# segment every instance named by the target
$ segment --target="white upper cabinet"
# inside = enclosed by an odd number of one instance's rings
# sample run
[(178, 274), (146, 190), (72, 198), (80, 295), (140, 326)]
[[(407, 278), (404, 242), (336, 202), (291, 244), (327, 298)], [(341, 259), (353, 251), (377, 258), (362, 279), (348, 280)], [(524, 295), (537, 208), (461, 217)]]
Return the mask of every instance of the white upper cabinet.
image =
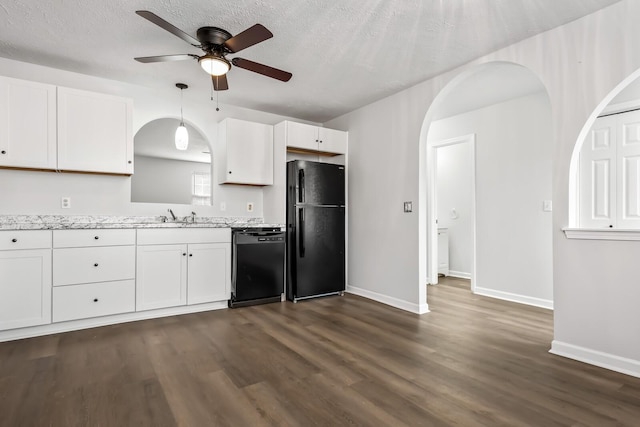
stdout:
[(273, 126), (235, 119), (227, 118), (218, 124), (218, 157), (219, 183), (224, 184), (273, 185)]
[(59, 87), (57, 95), (58, 119), (58, 169), (65, 171), (74, 171), (121, 174), (133, 174), (132, 102), (130, 99), (67, 88)]
[(286, 140), (286, 146), (289, 151), (296, 151), (334, 155), (341, 154), (346, 154), (347, 148), (348, 133), (346, 132), (289, 121), (284, 121)]
[(56, 86), (3, 77), (0, 77), (0, 166), (9, 167), (43, 169), (56, 169)]

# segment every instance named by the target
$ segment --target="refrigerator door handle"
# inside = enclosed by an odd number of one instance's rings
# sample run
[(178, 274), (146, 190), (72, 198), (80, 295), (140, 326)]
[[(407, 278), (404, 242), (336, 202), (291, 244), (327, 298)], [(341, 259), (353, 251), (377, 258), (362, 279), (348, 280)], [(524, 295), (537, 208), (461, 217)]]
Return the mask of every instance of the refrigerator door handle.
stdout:
[(304, 169), (300, 169), (298, 172), (298, 178), (299, 184), (298, 195), (299, 203), (304, 203), (305, 201), (305, 178)]
[(299, 257), (302, 258), (305, 256), (304, 235), (304, 209), (299, 207), (298, 214), (298, 225), (297, 229), (298, 235), (298, 239)]

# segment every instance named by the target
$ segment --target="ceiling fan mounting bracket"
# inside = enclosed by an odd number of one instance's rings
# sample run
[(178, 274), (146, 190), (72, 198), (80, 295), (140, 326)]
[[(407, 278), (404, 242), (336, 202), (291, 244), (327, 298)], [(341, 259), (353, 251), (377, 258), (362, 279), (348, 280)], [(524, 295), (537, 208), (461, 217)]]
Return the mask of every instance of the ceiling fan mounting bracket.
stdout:
[(197, 30), (197, 39), (201, 42), (203, 50), (208, 51), (220, 50), (224, 50), (223, 44), (233, 36), (226, 30), (216, 27), (202, 27)]

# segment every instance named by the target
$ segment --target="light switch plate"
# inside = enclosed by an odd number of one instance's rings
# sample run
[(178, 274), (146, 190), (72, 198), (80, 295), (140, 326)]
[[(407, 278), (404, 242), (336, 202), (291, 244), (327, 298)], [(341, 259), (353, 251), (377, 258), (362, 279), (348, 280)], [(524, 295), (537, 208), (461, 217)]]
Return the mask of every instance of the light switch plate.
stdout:
[(412, 212), (412, 202), (410, 201), (406, 201), (408, 202), (404, 202), (404, 212), (407, 213)]
[(543, 211), (547, 212), (551, 212), (552, 210), (552, 201), (550, 200), (544, 200), (543, 203)]

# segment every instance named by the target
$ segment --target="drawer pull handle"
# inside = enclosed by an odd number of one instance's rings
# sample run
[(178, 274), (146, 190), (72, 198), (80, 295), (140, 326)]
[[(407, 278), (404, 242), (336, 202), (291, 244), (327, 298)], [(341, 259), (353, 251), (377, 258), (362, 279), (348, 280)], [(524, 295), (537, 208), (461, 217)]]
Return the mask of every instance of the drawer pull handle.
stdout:
[(95, 236), (94, 239), (97, 240), (99, 239), (99, 236)]
[(94, 298), (93, 300), (94, 302), (98, 302), (99, 301), (98, 298)]
[(17, 239), (15, 238), (14, 237), (11, 241), (14, 243), (17, 243)]
[(95, 262), (94, 267), (98, 267), (99, 265), (100, 264), (96, 263)]

